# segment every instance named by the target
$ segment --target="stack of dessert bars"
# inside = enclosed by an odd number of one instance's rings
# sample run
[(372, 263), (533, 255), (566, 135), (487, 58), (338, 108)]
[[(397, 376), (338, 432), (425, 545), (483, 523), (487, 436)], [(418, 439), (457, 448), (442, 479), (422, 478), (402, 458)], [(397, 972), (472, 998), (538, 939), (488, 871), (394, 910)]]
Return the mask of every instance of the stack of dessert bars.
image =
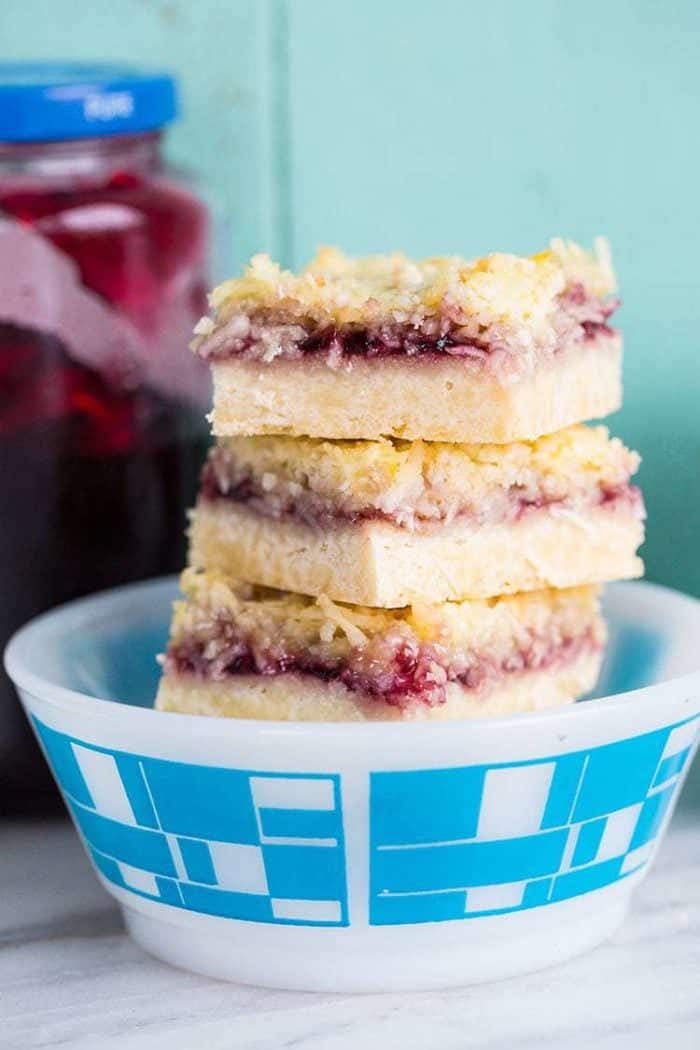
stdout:
[(616, 305), (614, 275), (604, 241), (590, 254), (572, 243), (557, 241), (533, 258), (498, 253), (472, 262), (454, 256), (414, 262), (401, 254), (355, 259), (325, 248), (301, 274), (283, 270), (266, 256), (255, 257), (241, 278), (221, 284), (210, 297), (214, 315), (199, 322), (193, 349), (211, 363), (214, 385), (213, 432), (217, 439), (205, 465), (190, 533), (190, 567), (184, 572), (157, 702), (160, 709), (248, 718), (322, 720), (457, 718), (535, 710), (571, 702), (594, 686), (606, 641), (598, 594), (603, 581), (640, 575), (644, 512), (640, 491), (630, 483), (639, 459), (601, 426), (581, 425), (619, 408), (621, 397), (621, 338), (609, 322)]

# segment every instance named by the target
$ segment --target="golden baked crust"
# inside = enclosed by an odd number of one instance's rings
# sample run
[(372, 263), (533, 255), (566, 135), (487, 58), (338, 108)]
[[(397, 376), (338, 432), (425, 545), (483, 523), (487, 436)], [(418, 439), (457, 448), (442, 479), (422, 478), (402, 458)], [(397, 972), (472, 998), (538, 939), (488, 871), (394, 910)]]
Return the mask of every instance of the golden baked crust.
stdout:
[(213, 362), (214, 402), (211, 419), (215, 436), (282, 434), (328, 438), (375, 439), (385, 436), (431, 441), (499, 443), (533, 439), (585, 420), (601, 418), (620, 407), (622, 397), (621, 374), (622, 348), (619, 336), (604, 335), (554, 354), (531, 373), (507, 383), (485, 370), (472, 372), (461, 358), (402, 359), (353, 359), (352, 368), (333, 370), (320, 360), (275, 360), (270, 364), (234, 358)]
[(322, 527), (293, 520), (277, 520), (257, 513), (245, 505), (223, 502), (201, 502), (193, 516), (190, 531), (190, 564), (226, 572), (269, 586), (312, 595), (325, 593), (334, 600), (378, 607), (401, 607), (414, 602), (436, 602), (486, 597), (549, 587), (562, 588), (642, 575), (643, 565), (635, 553), (643, 539), (643, 522), (623, 500), (620, 505), (572, 509), (554, 507), (529, 513), (516, 523), (473, 527), (460, 521), (425, 532), (410, 531), (383, 521), (363, 521)]

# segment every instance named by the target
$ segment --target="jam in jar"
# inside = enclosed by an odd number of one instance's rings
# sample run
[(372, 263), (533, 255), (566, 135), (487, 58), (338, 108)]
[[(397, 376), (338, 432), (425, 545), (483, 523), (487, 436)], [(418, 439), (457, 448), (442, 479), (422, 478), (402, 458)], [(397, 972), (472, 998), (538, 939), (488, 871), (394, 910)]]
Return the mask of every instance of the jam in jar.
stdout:
[[(0, 649), (21, 623), (57, 603), (110, 586), (177, 570), (185, 559), (185, 510), (192, 501), (205, 444), (209, 383), (206, 366), (186, 350), (193, 325), (207, 307), (209, 219), (206, 207), (187, 182), (164, 166), (161, 129), (176, 115), (173, 79), (117, 67), (0, 65), (0, 475), (4, 508), (0, 517)], [(50, 800), (51, 788), (8, 679), (0, 670), (0, 811), (41, 806)]]

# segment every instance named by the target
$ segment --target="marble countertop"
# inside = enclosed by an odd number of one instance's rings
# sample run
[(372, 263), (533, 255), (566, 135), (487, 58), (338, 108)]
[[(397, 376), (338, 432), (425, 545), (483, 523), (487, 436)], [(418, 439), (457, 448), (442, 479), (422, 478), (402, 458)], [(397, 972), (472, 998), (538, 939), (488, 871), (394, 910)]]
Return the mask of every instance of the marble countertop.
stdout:
[(0, 1046), (5, 1050), (63, 1047), (90, 1050), (193, 1050), (200, 1047), (210, 1050), (355, 1050), (359, 1047), (408, 1050), (467, 1048), (522, 1050), (553, 1048), (611, 1050), (696, 1050), (700, 1043), (700, 809), (684, 807), (677, 816), (651, 875), (637, 893), (634, 908), (625, 925), (608, 944), (560, 968), (514, 980), (458, 990), (407, 995), (335, 996), (272, 991), (230, 985), (169, 968), (146, 955), (126, 937), (117, 908), (94, 878), (71, 826), (62, 821), (0, 825)]

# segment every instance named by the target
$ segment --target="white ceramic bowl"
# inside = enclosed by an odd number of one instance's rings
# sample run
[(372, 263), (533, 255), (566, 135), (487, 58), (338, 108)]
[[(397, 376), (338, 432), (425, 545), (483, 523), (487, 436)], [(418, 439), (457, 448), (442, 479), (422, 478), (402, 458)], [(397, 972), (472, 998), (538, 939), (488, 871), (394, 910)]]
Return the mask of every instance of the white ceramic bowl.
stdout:
[(242, 982), (300, 989), (375, 990), (430, 988), (498, 978), (554, 964), (600, 942), (617, 927), (658, 846), (694, 751), (700, 723), (700, 602), (646, 583), (610, 586), (606, 600), (613, 633), (602, 687), (609, 695), (561, 710), (499, 719), (444, 723), (328, 724), (236, 721), (158, 712), (150, 710), (176, 581), (164, 580), (125, 588), (77, 602), (40, 617), (19, 632), (7, 648), (6, 663), (100, 878), (119, 903), (132, 936), (149, 951), (175, 965)]

